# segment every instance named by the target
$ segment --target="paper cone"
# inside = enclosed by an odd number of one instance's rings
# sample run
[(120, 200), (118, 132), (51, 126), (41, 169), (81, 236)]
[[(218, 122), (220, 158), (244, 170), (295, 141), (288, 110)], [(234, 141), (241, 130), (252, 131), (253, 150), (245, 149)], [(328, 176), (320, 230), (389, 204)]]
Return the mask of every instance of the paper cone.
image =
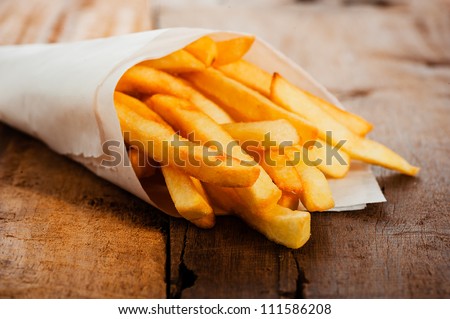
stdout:
[[(56, 152), (68, 156), (81, 163), (96, 174), (132, 193), (145, 201), (171, 215), (176, 214), (170, 199), (161, 195), (163, 191), (160, 184), (148, 184), (143, 187), (131, 167), (123, 164), (111, 167), (101, 165), (103, 159), (108, 159), (108, 153), (103, 147), (107, 141), (120, 141), (120, 145), (114, 150), (126, 156), (125, 148), (113, 101), (113, 91), (120, 77), (128, 68), (141, 61), (161, 57), (181, 48), (207, 34), (216, 40), (231, 38), (241, 34), (201, 29), (177, 28), (158, 30), (102, 39), (71, 43), (40, 45), (28, 45), (0, 47), (0, 120), (43, 141)], [(366, 203), (386, 201), (373, 175), (366, 164), (352, 165), (349, 175), (344, 179), (330, 181), (336, 206), (333, 210), (363, 209)], [(245, 58), (270, 72), (277, 71), (293, 83), (339, 106), (340, 102), (302, 69), (258, 37)]]

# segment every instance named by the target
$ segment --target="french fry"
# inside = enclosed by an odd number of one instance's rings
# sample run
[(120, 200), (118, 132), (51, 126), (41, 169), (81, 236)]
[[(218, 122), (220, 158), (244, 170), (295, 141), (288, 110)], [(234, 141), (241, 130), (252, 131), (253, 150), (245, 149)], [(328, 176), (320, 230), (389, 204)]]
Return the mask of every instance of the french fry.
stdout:
[(168, 72), (173, 73), (180, 73), (198, 71), (205, 69), (205, 64), (200, 61), (187, 51), (182, 49), (174, 52), (168, 55), (158, 59), (148, 60), (142, 62), (137, 65), (145, 66)]
[(239, 216), (251, 226), (275, 242), (283, 245), (289, 248), (297, 249), (304, 245), (309, 239), (311, 234), (310, 230), (311, 216), (309, 212), (293, 210), (277, 205), (268, 211), (260, 214), (254, 215), (243, 209), (238, 209), (236, 212)]
[(213, 227), (215, 223), (215, 219), (212, 208), (202, 195), (197, 190), (198, 185), (195, 185), (191, 177), (176, 167), (168, 165), (169, 166), (162, 166), (161, 168), (166, 184), (168, 190), (176, 208), (179, 214), (196, 225), (202, 228), (209, 228)]
[(280, 189), (284, 192), (292, 192), (298, 194), (302, 193), (302, 186), (300, 178), (294, 166), (286, 165), (289, 161), (287, 157), (283, 154), (281, 154), (275, 150), (270, 151), (259, 151), (259, 164), (267, 173), (278, 187)]
[(251, 187), (236, 189), (236, 193), (252, 206), (257, 207), (269, 207), (276, 204), (281, 195), (280, 190), (272, 183), (271, 179), (267, 173), (259, 167), (252, 157), (245, 153), (232, 137), (214, 121), (199, 110), (189, 102), (175, 97), (165, 95), (157, 94), (146, 100), (147, 105), (164, 118), (171, 126), (180, 131), (181, 135), (186, 137), (195, 132), (194, 139), (205, 145), (211, 142), (211, 146), (215, 147), (222, 153), (237, 159), (260, 170), (259, 177)]
[(306, 150), (307, 154), (308, 162), (316, 166), (327, 176), (333, 178), (343, 178), (348, 172), (350, 168), (350, 158), (348, 154), (340, 149), (334, 151), (337, 153), (337, 157), (333, 156), (326, 150), (332, 147), (322, 140), (319, 139), (315, 141), (314, 146), (309, 148)]
[[(257, 167), (245, 166), (237, 159), (220, 155), (205, 156), (205, 154), (211, 154), (211, 150), (199, 145), (193, 143), (179, 136), (166, 126), (154, 121), (146, 119), (135, 112), (125, 103), (116, 99), (115, 101), (116, 111), (119, 119), (126, 143), (137, 146), (141, 152), (143, 152), (158, 162), (165, 162), (179, 167), (188, 174), (202, 181), (220, 184), (221, 186), (238, 187), (248, 187), (254, 184), (259, 175), (260, 171)], [(183, 147), (176, 147), (175, 144), (183, 144)]]
[(335, 120), (339, 122), (346, 127), (351, 131), (356, 134), (363, 137), (373, 129), (373, 125), (361, 117), (355, 114), (342, 109), (333, 104), (310, 93), (304, 90), (298, 90), (303, 94), (305, 98), (304, 102), (306, 106), (311, 105), (315, 105), (319, 107), (324, 111), (331, 115)]
[(181, 79), (161, 71), (152, 68), (141, 66), (134, 66), (127, 71), (122, 77), (117, 85), (116, 90), (124, 93), (137, 92), (147, 94), (156, 94), (158, 93), (171, 95), (188, 100), (218, 123), (227, 123), (232, 122), (231, 117), (222, 109), (193, 88), (189, 83)]
[(253, 146), (263, 149), (278, 148), (283, 145), (286, 146), (287, 144), (294, 145), (299, 144), (299, 138), (296, 129), (287, 120), (281, 119), (280, 120), (252, 122), (234, 123), (228, 123), (220, 125), (236, 140), (241, 144), (241, 145), (247, 141), (257, 142)]
[(362, 138), (349, 130), (320, 108), (311, 105), (305, 106), (303, 103), (304, 100), (302, 92), (285, 80), (279, 75), (275, 73), (272, 83), (271, 92), (271, 99), (284, 107), (289, 111), (294, 112), (313, 122), (319, 129), (319, 138), (327, 140), (326, 132), (331, 130), (332, 134), (330, 142), (334, 146), (345, 141), (341, 148), (348, 153), (351, 158), (378, 165), (401, 172), (405, 174), (415, 176), (420, 169), (411, 165), (403, 158), (383, 145), (371, 140)]
[(265, 71), (255, 65), (242, 59), (225, 65), (220, 66), (216, 67), (227, 76), (237, 81), (258, 92), (267, 97), (271, 96), (270, 95), (270, 90), (272, 79), (272, 74)]
[(234, 62), (240, 59), (245, 55), (252, 45), (255, 40), (255, 36), (243, 36), (228, 40), (216, 42), (217, 48), (217, 56), (213, 64), (215, 66), (219, 66)]
[(208, 183), (202, 183), (207, 194), (211, 201), (211, 204), (218, 207), (224, 211), (230, 214), (234, 214), (237, 203), (241, 200), (235, 191), (235, 188), (225, 187), (219, 187), (216, 185)]
[(197, 191), (204, 199), (206, 201), (209, 203), (209, 199), (203, 187), (201, 182), (197, 179), (193, 177), (190, 177), (192, 182), (194, 185)]
[(298, 195), (293, 193), (287, 192), (283, 192), (281, 197), (279, 201), (278, 200), (278, 205), (294, 210), (297, 210), (299, 205), (299, 199)]
[(155, 171), (156, 168), (149, 163), (148, 159), (144, 154), (140, 153), (138, 149), (132, 147), (128, 150), (128, 154), (130, 161), (131, 165), (136, 175), (139, 179), (147, 177), (154, 175)]
[(209, 37), (205, 36), (191, 43), (183, 49), (190, 53), (199, 60), (203, 62), (206, 66), (210, 66), (216, 58), (218, 53), (217, 52), (217, 47), (216, 42)]
[[(225, 65), (216, 68), (229, 77), (264, 95), (269, 98), (271, 89), (272, 75), (253, 64), (244, 60), (238, 60), (238, 61)], [(374, 127), (364, 119), (354, 114), (344, 110), (304, 90), (297, 88), (303, 95), (304, 99), (303, 102), (306, 107), (312, 107), (317, 106), (321, 108), (350, 130), (359, 135), (364, 136)]]
[(146, 119), (159, 123), (165, 127), (169, 130), (173, 131), (173, 129), (156, 113), (150, 109), (149, 109), (147, 105), (141, 102), (141, 101), (126, 94), (116, 91), (114, 94), (114, 103), (119, 104), (125, 105), (134, 112)]
[(298, 211), (294, 211), (288, 208), (279, 205), (278, 204), (267, 210), (261, 211), (250, 210), (237, 196), (232, 188), (219, 187), (215, 185), (205, 184), (205, 189), (211, 200), (219, 205), (224, 205), (223, 209), (227, 210), (231, 209), (249, 225), (264, 235), (271, 240), (290, 248), (299, 248), (305, 244), (310, 236), (310, 228), (311, 216), (308, 212)]
[[(211, 203), (202, 184), (198, 179), (191, 177), (191, 179), (197, 191), (212, 208), (213, 210), (213, 214), (216, 216), (225, 216), (230, 215), (233, 213), (230, 211), (226, 211)], [(207, 217), (206, 219), (205, 217), (205, 221), (202, 220), (196, 221), (200, 223), (206, 222), (206, 223), (211, 219)], [(201, 228), (205, 228), (207, 227), (203, 227)]]
[(286, 155), (295, 167), (301, 182), (302, 187), (302, 191), (299, 195), (301, 201), (307, 210), (311, 212), (328, 210), (334, 207), (334, 200), (328, 183), (324, 175), (317, 167), (306, 164), (302, 159), (303, 156), (301, 148), (291, 147), (286, 147), (284, 151)]
[(246, 122), (284, 119), (289, 121), (297, 130), (300, 140), (300, 145), (310, 140), (314, 140), (317, 135), (317, 129), (313, 124), (297, 115), (282, 108), (263, 96), (240, 83), (227, 77), (219, 71), (208, 67), (205, 71), (201, 72), (186, 73), (182, 76), (187, 79), (197, 87), (202, 92), (220, 101), (222, 107), (236, 120)]

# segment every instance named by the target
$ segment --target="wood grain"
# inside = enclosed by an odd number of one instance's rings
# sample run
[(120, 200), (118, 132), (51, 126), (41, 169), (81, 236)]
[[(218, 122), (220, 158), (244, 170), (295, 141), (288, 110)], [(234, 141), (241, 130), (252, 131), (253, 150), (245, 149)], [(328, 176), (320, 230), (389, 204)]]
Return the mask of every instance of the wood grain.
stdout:
[[(165, 230), (168, 226), (167, 217), (142, 201), (97, 177), (79, 165), (49, 150), (45, 145), (2, 124), (0, 132), (0, 297), (29, 298), (161, 298), (166, 296), (165, 271), (166, 254)], [(82, 39), (144, 30), (150, 25), (146, 1), (27, 1), (7, 0), (0, 3), (0, 38), (3, 44), (64, 41)], [(114, 6), (119, 10), (112, 14)]]
[[(283, 0), (284, 6), (274, 7), (276, 1), (249, 8), (233, 2), (206, 6), (189, 3), (190, 9), (198, 13), (194, 16), (185, 13), (186, 6), (168, 1), (159, 8), (159, 27), (188, 26), (235, 30), (254, 33), (264, 38), (305, 68), (337, 95), (348, 108), (368, 118), (376, 127), (371, 136), (391, 147), (422, 168), (419, 178), (406, 177), (378, 168), (373, 168), (389, 202), (369, 206), (364, 211), (314, 214), (312, 222), (312, 238), (303, 249), (291, 251), (270, 243), (233, 219), (220, 220), (211, 235), (182, 222), (171, 223), (171, 245), (178, 245), (171, 252), (171, 259), (183, 263), (184, 272), (171, 271), (171, 282), (183, 282), (183, 274), (195, 282), (174, 296), (185, 297), (233, 297), (384, 298), (424, 298), (450, 296), (450, 255), (449, 168), (446, 164), (450, 149), (441, 143), (448, 140), (449, 126), (450, 41), (450, 8), (447, 1), (427, 2), (386, 1), (384, 6), (375, 1), (364, 1), (320, 2), (304, 5)], [(180, 236), (185, 244), (179, 248)]]
[(1, 44), (62, 42), (82, 40), (147, 30), (152, 27), (150, 6), (146, 0), (127, 1), (123, 0), (68, 0), (62, 1), (40, 0), (25, 1), (3, 0), (0, 4), (0, 38)]

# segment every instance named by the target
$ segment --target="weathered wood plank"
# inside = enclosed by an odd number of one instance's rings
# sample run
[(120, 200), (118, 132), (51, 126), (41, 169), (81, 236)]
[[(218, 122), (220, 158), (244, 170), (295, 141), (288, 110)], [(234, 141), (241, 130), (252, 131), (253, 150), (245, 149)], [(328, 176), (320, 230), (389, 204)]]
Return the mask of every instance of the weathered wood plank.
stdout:
[(82, 40), (107, 36), (147, 30), (151, 28), (151, 14), (149, 2), (145, 0), (128, 1), (120, 0), (76, 0), (58, 1), (40, 0), (26, 1), (2, 0), (0, 8), (0, 22), (2, 27), (0, 31), (0, 44), (60, 42)]
[[(218, 219), (217, 225), (211, 230), (200, 230), (184, 221), (171, 222), (171, 247), (179, 247), (171, 251), (172, 269), (176, 270), (171, 272), (172, 281), (180, 283), (172, 297), (195, 298), (252, 298), (256, 296), (263, 298), (279, 298), (279, 285), (280, 259), (289, 257), (288, 250), (269, 241), (236, 218), (230, 217), (223, 217)], [(283, 294), (295, 294), (295, 283), (293, 287), (289, 282), (283, 282)], [(179, 248), (180, 242), (184, 245)], [(293, 288), (294, 291), (285, 291)]]
[[(0, 297), (29, 298), (162, 298), (166, 296), (165, 271), (166, 254), (165, 249), (165, 230), (168, 226), (167, 217), (142, 201), (97, 177), (79, 165), (51, 151), (43, 144), (6, 126), (0, 124)], [(104, 0), (86, 1), (23, 1), (7, 0), (0, 3), (0, 43), (5, 44), (74, 40), (143, 30), (151, 26), (147, 1)]]
[(105, 181), (98, 178), (70, 160), (55, 154), (42, 144), (11, 129), (7, 129), (5, 133), (10, 140), (8, 147), (0, 158), (0, 191), (2, 199), (0, 203), (0, 243), (2, 248), (0, 254), (0, 295), (4, 297), (39, 297), (43, 298), (76, 297), (139, 297), (144, 298), (165, 296), (164, 274), (165, 254), (164, 250), (165, 244), (162, 229), (165, 224), (165, 217), (150, 206)]
[[(372, 121), (377, 126), (371, 135), (422, 167), (420, 178), (410, 178), (377, 168), (373, 168), (389, 202), (370, 206), (366, 210), (355, 212), (314, 214), (312, 225), (312, 239), (299, 251), (291, 251), (270, 243), (232, 218), (222, 218), (214, 229), (206, 232), (181, 222), (171, 226), (171, 245), (183, 241), (185, 245), (171, 251), (172, 269), (175, 261), (180, 261), (196, 280), (192, 286), (177, 294), (182, 297), (379, 297), (450, 297), (450, 256), (449, 169), (446, 163), (450, 150), (442, 144), (449, 135), (449, 103), (448, 84), (450, 80), (449, 57), (450, 8), (447, 1), (383, 1), (383, 6), (377, 1), (342, 1), (344, 6), (328, 1), (302, 5), (286, 2), (284, 7), (273, 7), (273, 1), (266, 6), (247, 7), (237, 4), (203, 6), (194, 1), (188, 9), (196, 12), (195, 16), (186, 14), (186, 6), (169, 1), (160, 5), (159, 27), (189, 26), (250, 32), (263, 37), (305, 68), (341, 98), (346, 106)], [(171, 281), (180, 281), (180, 272), (171, 271)]]

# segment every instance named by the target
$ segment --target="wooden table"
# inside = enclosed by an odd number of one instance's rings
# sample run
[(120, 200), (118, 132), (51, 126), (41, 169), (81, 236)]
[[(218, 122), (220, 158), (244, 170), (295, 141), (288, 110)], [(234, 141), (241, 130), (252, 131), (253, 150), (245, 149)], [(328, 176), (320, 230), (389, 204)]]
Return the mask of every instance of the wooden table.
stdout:
[(157, 1), (96, 0), (92, 1), (4, 0), (0, 2), (0, 40), (2, 44), (68, 41), (137, 31), (160, 27), (190, 26), (247, 31), (263, 37), (304, 67), (341, 99), (348, 108), (368, 118), (376, 127), (371, 136), (396, 150), (422, 169), (419, 178), (411, 178), (378, 168), (373, 168), (388, 203), (370, 205), (363, 211), (313, 214), (312, 239), (300, 250), (290, 250), (270, 242), (236, 218), (220, 218), (213, 230), (200, 230), (184, 221), (170, 218), (140, 200), (95, 176), (79, 165), (49, 150), (44, 144), (5, 125), (0, 126), (0, 297), (35, 298), (219, 298), (223, 297), (298, 298), (412, 298), (450, 297), (450, 216), (449, 189), (450, 81), (450, 6), (448, 1), (293, 1), (286, 0), (246, 1), (213, 1), (206, 7), (199, 1)]

